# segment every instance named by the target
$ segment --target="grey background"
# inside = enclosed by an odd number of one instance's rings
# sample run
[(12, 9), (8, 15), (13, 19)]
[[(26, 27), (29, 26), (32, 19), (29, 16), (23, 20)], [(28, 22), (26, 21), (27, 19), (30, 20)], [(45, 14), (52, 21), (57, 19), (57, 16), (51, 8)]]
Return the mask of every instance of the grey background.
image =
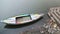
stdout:
[[(8, 17), (15, 16), (20, 14), (33, 13), (43, 13), (47, 14), (49, 8), (52, 7), (60, 6), (60, 0), (0, 0), (0, 20), (3, 19), (7, 18)], [(18, 32), (23, 29), (23, 30), (27, 28), (22, 27), (24, 28), (12, 29), (6, 29), (4, 28), (5, 24), (1, 23), (0, 24), (0, 34), (14, 34), (12, 33), (16, 34), (16, 32)], [(29, 28), (31, 28), (32, 25), (28, 27)], [(40, 22), (39, 20), (38, 24)], [(46, 16), (46, 18), (47, 18), (47, 17)], [(43, 18), (43, 20), (44, 20), (44, 19)]]
[(46, 13), (50, 7), (60, 6), (60, 0), (0, 0), (0, 19), (5, 19), (5, 18), (17, 15), (21, 14), (30, 13), (43, 13), (41, 12)]

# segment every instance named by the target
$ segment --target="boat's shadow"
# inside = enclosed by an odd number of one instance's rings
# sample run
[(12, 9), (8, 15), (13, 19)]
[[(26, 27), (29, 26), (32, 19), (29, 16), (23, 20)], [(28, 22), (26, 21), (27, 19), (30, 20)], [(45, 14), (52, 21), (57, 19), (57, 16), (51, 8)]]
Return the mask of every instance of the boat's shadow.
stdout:
[(28, 23), (17, 25), (12, 25), (6, 24), (4, 28), (10, 28), (8, 29), (12, 28), (12, 29), (16, 28), (20, 28), (31, 25), (37, 22), (43, 18), (43, 17), (39, 19)]

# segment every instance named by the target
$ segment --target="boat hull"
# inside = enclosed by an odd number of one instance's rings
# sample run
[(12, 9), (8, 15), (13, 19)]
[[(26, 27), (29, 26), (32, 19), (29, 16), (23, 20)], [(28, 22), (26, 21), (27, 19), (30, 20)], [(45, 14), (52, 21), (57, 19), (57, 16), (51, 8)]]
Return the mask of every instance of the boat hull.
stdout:
[[(10, 18), (0, 21), (5, 23), (7, 24), (14, 25), (16, 25), (23, 24), (35, 21), (36, 20), (37, 20), (43, 16), (45, 14), (25, 14), (17, 16)], [(19, 18), (18, 19), (18, 17), (19, 17)]]

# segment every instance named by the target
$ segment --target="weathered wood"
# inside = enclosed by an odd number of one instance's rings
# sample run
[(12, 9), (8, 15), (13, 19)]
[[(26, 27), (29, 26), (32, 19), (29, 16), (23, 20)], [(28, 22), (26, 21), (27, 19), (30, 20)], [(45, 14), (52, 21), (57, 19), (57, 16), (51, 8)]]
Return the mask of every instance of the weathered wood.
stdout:
[(53, 7), (52, 9), (51, 7), (48, 13), (48, 14), (53, 21), (59, 23), (60, 25), (60, 7)]

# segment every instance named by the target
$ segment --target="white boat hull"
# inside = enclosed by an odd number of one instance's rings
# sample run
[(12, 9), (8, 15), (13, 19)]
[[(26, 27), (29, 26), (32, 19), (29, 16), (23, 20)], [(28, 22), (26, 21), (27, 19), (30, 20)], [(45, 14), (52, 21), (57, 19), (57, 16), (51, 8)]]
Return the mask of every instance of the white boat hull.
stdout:
[[(14, 24), (14, 25), (17, 25), (17, 24), (24, 24), (25, 23), (31, 22), (36, 20), (42, 17), (44, 14), (24, 14), (24, 15), (15, 16), (16, 17), (9, 18), (5, 20), (1, 20), (1, 22), (7, 23), (6, 24)], [(30, 15), (31, 19), (29, 19), (29, 17), (26, 18), (26, 17), (24, 17), (24, 19), (22, 18), (17, 19), (17, 22), (16, 19), (17, 17), (23, 17), (23, 16), (27, 16)], [(27, 20), (28, 18), (29, 20)], [(21, 20), (19, 21), (19, 20)], [(25, 20), (24, 19), (25, 19)]]

